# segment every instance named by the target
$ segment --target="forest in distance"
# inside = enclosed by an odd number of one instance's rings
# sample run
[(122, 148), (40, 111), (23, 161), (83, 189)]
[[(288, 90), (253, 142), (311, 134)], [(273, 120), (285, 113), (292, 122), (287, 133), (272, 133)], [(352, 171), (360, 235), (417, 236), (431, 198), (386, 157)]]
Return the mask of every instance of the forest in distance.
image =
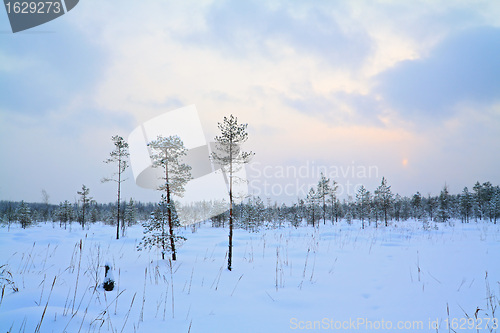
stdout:
[[(482, 183), (476, 182), (470, 192), (467, 186), (459, 194), (450, 194), (446, 185), (438, 196), (423, 195), (418, 192), (410, 197), (393, 194), (385, 178), (379, 187), (372, 192), (361, 186), (358, 190), (355, 197), (341, 200), (336, 197), (333, 184), (323, 177), (319, 180), (317, 188), (312, 187), (306, 198), (298, 199), (296, 203), (291, 204), (279, 203), (269, 198), (249, 197), (233, 207), (235, 227), (246, 229), (252, 229), (264, 226), (281, 226), (287, 223), (297, 226), (303, 221), (315, 226), (328, 221), (333, 222), (359, 220), (367, 224), (382, 225), (387, 221), (405, 221), (411, 219), (421, 220), (425, 222), (446, 222), (451, 219), (459, 220), (465, 223), (472, 221), (484, 220), (495, 223), (500, 219), (500, 186), (486, 182)], [(65, 201), (56, 205), (48, 202), (48, 195), (42, 190), (42, 197), (46, 198), (45, 202), (32, 203), (0, 200), (0, 223), (4, 225), (20, 223), (24, 228), (39, 222), (54, 222), (63, 227), (73, 223), (83, 224), (101, 222), (116, 226), (116, 203), (98, 203), (92, 200), (85, 204), (87, 212), (83, 218), (83, 204), (81, 200), (74, 202)], [(120, 218), (123, 234), (126, 227), (149, 219), (157, 204), (139, 202), (132, 199), (121, 201)], [(221, 203), (213, 202), (200, 202), (181, 209), (189, 209), (194, 217), (198, 211), (209, 210)], [(212, 216), (209, 220), (214, 227), (223, 227), (228, 220), (229, 211)]]

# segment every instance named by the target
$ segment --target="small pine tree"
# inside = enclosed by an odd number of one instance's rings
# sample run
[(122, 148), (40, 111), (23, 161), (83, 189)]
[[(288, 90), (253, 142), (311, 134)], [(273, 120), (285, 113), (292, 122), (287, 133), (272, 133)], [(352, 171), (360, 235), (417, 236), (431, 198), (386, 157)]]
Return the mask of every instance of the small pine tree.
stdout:
[(72, 206), (69, 201), (65, 201), (60, 203), (56, 214), (61, 226), (64, 224), (65, 228), (66, 228), (67, 223), (70, 222), (70, 224), (73, 220), (73, 210)]
[(494, 192), (492, 200), (492, 208), (494, 216), (494, 224), (498, 223), (497, 222), (497, 220), (500, 216), (500, 187), (498, 186), (496, 186)]
[(334, 180), (332, 180), (332, 185), (330, 186), (330, 190), (329, 190), (327, 203), (330, 205), (331, 209), (331, 220), (334, 225), (334, 221), (338, 223), (338, 218), (340, 214), (340, 204), (337, 198), (336, 193), (336, 192), (338, 188), (338, 183)]
[(460, 214), (462, 218), (462, 222), (467, 223), (469, 223), (470, 216), (472, 211), (473, 204), (472, 200), (472, 196), (467, 187), (466, 188), (465, 186), (459, 199), (460, 210)]
[(393, 195), (391, 191), (391, 186), (387, 186), (387, 180), (383, 176), (381, 183), (381, 185), (376, 189), (375, 194), (378, 203), (384, 215), (385, 226), (387, 227), (388, 225), (388, 216), (389, 210), (391, 207), (393, 203)]
[(321, 177), (317, 185), (317, 196), (322, 206), (322, 215), (324, 224), (326, 224), (326, 210), (327, 196), (331, 193), (332, 189), (330, 186), (330, 179), (326, 178), (323, 173), (321, 173)]
[(444, 222), (448, 221), (450, 218), (450, 198), (448, 188), (446, 184), (441, 192), (438, 200), (439, 204), (438, 209), (438, 217), (439, 221)]
[(438, 206), (438, 202), (436, 197), (432, 197), (429, 193), (426, 204), (426, 207), (429, 217), (431, 221), (434, 220), (435, 216), (434, 216), (436, 209)]
[(494, 218), (494, 205), (493, 200), (495, 192), (495, 186), (494, 188), (490, 181), (483, 183), (483, 192), (484, 208), (485, 214), (489, 219), (490, 222), (492, 222)]
[(476, 219), (476, 221), (478, 216), (481, 221), (483, 219), (484, 213), (484, 205), (485, 207), (484, 197), (485, 197), (483, 193), (484, 191), (483, 187), (479, 182), (475, 182), (477, 183), (473, 186), (474, 196), (473, 194), (474, 202), (474, 207)]
[(306, 202), (306, 210), (308, 214), (308, 219), (312, 224), (314, 228), (315, 224), (315, 223), (318, 218), (317, 206), (318, 198), (316, 191), (311, 187), (308, 194), (307, 193)]
[(91, 204), (90, 213), (90, 219), (92, 223), (98, 222), (100, 219), (100, 212), (98, 206), (97, 206), (95, 201), (94, 200), (92, 206)]
[(281, 207), (278, 208), (278, 212), (277, 216), (279, 227), (280, 229), (286, 221), (287, 209), (286, 205), (283, 202), (281, 206)]
[(43, 220), (45, 221), (49, 221), (50, 214), (49, 197), (48, 193), (43, 189), (42, 190), (42, 203), (44, 204), (44, 208), (42, 214)]
[(299, 227), (302, 219), (299, 207), (296, 203), (294, 203), (291, 208), (289, 216), (289, 219), (291, 223), (294, 227)]
[(363, 185), (361, 185), (356, 194), (356, 203), (357, 205), (359, 218), (361, 219), (362, 224), (362, 228), (363, 230), (365, 226), (364, 222), (365, 218), (369, 215), (370, 201), (371, 194), (370, 193)]
[(135, 204), (132, 198), (130, 198), (130, 200), (126, 207), (124, 215), (124, 219), (126, 226), (130, 226), (134, 225), (137, 221), (137, 210), (135, 206)]
[(9, 202), (5, 215), (5, 219), (7, 220), (8, 227), (10, 231), (10, 226), (13, 221), (15, 221), (16, 217), (16, 212), (12, 206), (12, 204), (13, 203)]
[(422, 218), (422, 197), (420, 193), (418, 192), (412, 196), (411, 204), (413, 209), (413, 217), (418, 220)]
[(31, 211), (28, 205), (23, 201), (21, 201), (21, 203), (17, 210), (16, 215), (17, 215), (17, 219), (21, 225), (23, 229), (24, 229), (29, 226), (32, 222), (32, 216)]
[(352, 206), (350, 202), (346, 202), (344, 199), (344, 205), (346, 208), (345, 216), (344, 217), (346, 221), (348, 224), (352, 224), (352, 222), (354, 218), (353, 209), (353, 204)]
[(80, 222), (82, 226), (82, 229), (84, 229), (84, 226), (86, 218), (86, 211), (88, 206), (92, 201), (93, 198), (89, 196), (89, 188), (84, 185), (82, 185), (82, 190), (76, 192), (81, 196), (80, 200), (82, 203), (82, 208), (81, 212), (82, 212), (80, 219)]
[(168, 251), (174, 253), (175, 249), (172, 245), (186, 239), (184, 237), (169, 233), (170, 224), (173, 228), (180, 226), (179, 220), (174, 208), (167, 200), (166, 196), (162, 194), (161, 200), (155, 208), (151, 215), (150, 219), (143, 223), (144, 231), (144, 235), (142, 240), (138, 246), (138, 250), (145, 248), (151, 248), (156, 247), (160, 249), (162, 257), (162, 260), (165, 259), (165, 255)]

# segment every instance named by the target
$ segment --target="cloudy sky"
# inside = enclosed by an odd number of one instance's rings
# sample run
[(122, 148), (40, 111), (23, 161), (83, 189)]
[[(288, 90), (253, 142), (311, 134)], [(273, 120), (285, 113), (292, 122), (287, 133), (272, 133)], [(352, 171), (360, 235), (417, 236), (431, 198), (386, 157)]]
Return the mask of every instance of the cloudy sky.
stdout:
[[(394, 192), (409, 196), (416, 192), (437, 194), (446, 182), (454, 194), (478, 181), (500, 184), (500, 3), (496, 1), (291, 1), (188, 1), (130, 0), (110, 1), (82, 0), (71, 12), (51, 22), (24, 32), (12, 34), (6, 12), (0, 9), (0, 200), (40, 201), (42, 188), (46, 190), (52, 203), (75, 199), (77, 190), (85, 183), (99, 202), (114, 201), (114, 185), (100, 183), (100, 179), (111, 174), (114, 170), (103, 162), (112, 147), (111, 136), (117, 134), (126, 138), (134, 128), (151, 118), (180, 107), (196, 104), (208, 140), (217, 134), (217, 122), (231, 113), (248, 124), (249, 139), (245, 147), (257, 154), (248, 169), (252, 191), (264, 197), (274, 194), (294, 200), (302, 194), (302, 184), (317, 181), (317, 170), (324, 170), (348, 191), (349, 184), (363, 183), (372, 191), (386, 177)], [(159, 194), (135, 186), (132, 174), (128, 169), (129, 180), (124, 184), (124, 196), (142, 200), (156, 200)]]

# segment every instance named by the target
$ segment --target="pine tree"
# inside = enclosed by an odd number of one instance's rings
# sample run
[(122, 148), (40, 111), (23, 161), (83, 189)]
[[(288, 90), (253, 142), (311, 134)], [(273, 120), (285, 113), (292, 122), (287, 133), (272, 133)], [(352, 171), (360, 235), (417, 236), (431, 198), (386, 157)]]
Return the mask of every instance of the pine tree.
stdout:
[(69, 221), (71, 223), (73, 220), (73, 210), (72, 206), (69, 201), (65, 201), (60, 203), (59, 206), (57, 213), (57, 217), (60, 222), (60, 227), (63, 223), (65, 227), (66, 229), (66, 225)]
[(32, 222), (32, 214), (30, 209), (28, 205), (23, 201), (21, 201), (21, 203), (16, 212), (17, 218), (17, 219), (21, 225), (22, 228), (24, 229), (29, 226)]
[(287, 206), (283, 203), (282, 204), (278, 209), (277, 217), (278, 223), (279, 228), (281, 228), (286, 221)]
[(359, 218), (361, 219), (362, 224), (362, 228), (363, 230), (365, 226), (364, 221), (367, 216), (368, 216), (370, 201), (370, 197), (371, 195), (369, 191), (362, 185), (361, 185), (356, 194), (356, 203), (357, 205)]
[(420, 193), (418, 191), (417, 193), (413, 195), (411, 203), (412, 204), (413, 212), (413, 217), (416, 219), (421, 219), (422, 217), (422, 197)]
[(475, 182), (477, 183), (473, 186), (474, 196), (473, 194), (476, 220), (478, 216), (481, 221), (483, 219), (484, 211), (484, 198), (483, 189), (482, 185), (478, 182)]
[(260, 197), (256, 197), (254, 202), (255, 206), (255, 221), (256, 227), (260, 226), (262, 222), (262, 219), (265, 214), (266, 209), (263, 201)]
[(8, 224), (8, 228), (10, 232), (10, 226), (13, 221), (15, 221), (16, 217), (16, 213), (13, 207), (11, 202), (9, 202), (5, 215)]
[(80, 200), (82, 203), (82, 213), (80, 222), (82, 226), (82, 229), (84, 229), (84, 226), (86, 218), (86, 210), (93, 198), (89, 196), (89, 188), (88, 188), (84, 185), (82, 185), (82, 190), (76, 192), (81, 196)]
[(473, 205), (472, 200), (472, 196), (467, 187), (464, 187), (464, 188), (460, 197), (459, 201), (460, 209), (460, 213), (462, 217), (462, 221), (466, 223), (469, 223), (469, 221), (472, 210)]
[(352, 220), (354, 219), (353, 209), (352, 209), (353, 207), (344, 201), (344, 206), (346, 207), (345, 211), (346, 210), (344, 218), (345, 218), (346, 222), (350, 225), (352, 224)]
[(330, 183), (330, 179), (326, 178), (323, 173), (321, 173), (321, 177), (318, 183), (317, 188), (317, 196), (320, 201), (322, 205), (322, 209), (323, 221), (325, 225), (326, 223), (326, 205), (327, 197), (330, 193), (332, 190), (329, 183)]
[(441, 222), (445, 222), (449, 220), (450, 218), (450, 197), (447, 185), (446, 184), (441, 192), (438, 200), (439, 204), (438, 209), (438, 218)]
[(483, 192), (484, 210), (488, 217), (490, 222), (492, 222), (494, 217), (494, 209), (493, 198), (495, 190), (491, 182), (488, 181), (482, 184), (483, 189), (482, 194)]
[(385, 227), (386, 226), (388, 226), (388, 215), (389, 209), (390, 209), (393, 202), (393, 195), (391, 191), (391, 186), (387, 186), (387, 182), (385, 178), (386, 177), (382, 177), (381, 185), (376, 189), (375, 194), (378, 203), (384, 214)]
[(370, 203), (370, 220), (373, 220), (375, 223), (375, 227), (378, 228), (378, 223), (380, 211), (380, 206), (378, 200), (379, 200), (377, 196), (374, 195)]
[(252, 203), (252, 198), (248, 198), (247, 202), (240, 204), (242, 205), (241, 212), (241, 220), (246, 230), (247, 229), (254, 230), (255, 216), (255, 207)]
[(172, 253), (172, 260), (177, 260), (173, 258), (176, 252), (175, 247), (175, 243), (186, 239), (184, 237), (175, 235), (171, 231), (173, 226), (178, 226), (180, 225), (178, 217), (172, 204), (167, 202), (167, 197), (162, 194), (161, 199), (151, 214), (150, 219), (143, 223), (144, 231), (144, 235), (142, 240), (138, 246), (138, 250), (145, 248), (151, 248), (156, 247), (160, 249), (163, 261), (165, 259), (165, 255), (168, 251)]
[(227, 202), (223, 199), (221, 200), (217, 200), (213, 203), (212, 208), (212, 210), (210, 214), (213, 228), (214, 227), (218, 227), (222, 226), (224, 229), (224, 225), (226, 217), (226, 213), (225, 211), (227, 206)]
[(300, 209), (298, 204), (294, 203), (291, 208), (290, 211), (289, 219), (294, 227), (298, 227), (299, 226), (302, 219), (301, 212), (300, 214)]
[(315, 227), (315, 223), (318, 218), (317, 213), (317, 208), (318, 196), (315, 190), (311, 187), (307, 195), (306, 200), (306, 209), (308, 213), (308, 220), (312, 223), (313, 227)]
[(44, 222), (45, 221), (49, 221), (50, 212), (49, 207), (49, 196), (46, 190), (42, 189), (42, 202), (44, 205), (45, 206), (42, 214)]
[(402, 214), (404, 202), (403, 198), (398, 194), (396, 194), (393, 201), (393, 216), (395, 220), (399, 222), (402, 216)]
[(218, 124), (221, 135), (215, 137), (217, 151), (212, 153), (211, 157), (214, 162), (221, 166), (222, 170), (228, 175), (229, 181), (229, 202), (230, 206), (229, 213), (229, 230), (228, 261), (228, 270), (232, 270), (232, 249), (233, 227), (233, 182), (237, 180), (235, 174), (244, 164), (248, 163), (254, 154), (251, 152), (245, 152), (241, 151), (240, 147), (248, 138), (247, 128), (248, 124), (239, 124), (237, 118), (232, 115), (229, 117), (224, 117), (223, 122)]
[(90, 219), (92, 223), (98, 222), (100, 219), (100, 212), (98, 206), (97, 206), (95, 201), (93, 201), (93, 203), (90, 208)]
[(328, 194), (328, 204), (330, 205), (331, 209), (331, 219), (333, 225), (334, 223), (335, 222), (333, 221), (338, 222), (338, 218), (340, 214), (340, 204), (337, 198), (336, 193), (338, 186), (337, 182), (334, 180), (332, 180), (332, 185), (330, 186), (330, 190)]
[(401, 197), (400, 202), (400, 207), (401, 205), (400, 212), (400, 218), (405, 221), (412, 217), (411, 201), (409, 198), (405, 197)]
[(438, 206), (438, 202), (436, 197), (432, 197), (429, 193), (428, 195), (426, 205), (427, 211), (429, 215), (430, 220), (433, 221), (434, 219), (434, 214)]
[(497, 222), (497, 220), (500, 216), (500, 187), (498, 186), (496, 186), (492, 197), (492, 208), (494, 220), (494, 224), (498, 223)]
[(135, 206), (135, 204), (132, 198), (130, 198), (130, 200), (126, 207), (124, 214), (124, 221), (127, 226), (131, 226), (135, 224), (137, 221), (137, 210)]
[[(164, 172), (164, 177), (160, 178), (164, 181), (158, 188), (158, 190), (165, 192), (165, 203), (162, 207), (166, 209), (168, 223), (170, 244), (169, 248), (172, 254), (172, 260), (176, 260), (175, 240), (178, 238), (174, 235), (174, 203), (171, 196), (177, 196), (182, 197), (184, 192), (184, 187), (191, 178), (190, 170), (192, 168), (186, 164), (181, 162), (181, 158), (186, 155), (187, 151), (181, 139), (177, 136), (170, 136), (166, 138), (158, 136), (157, 140), (153, 141), (148, 144), (152, 151), (153, 167), (163, 168)], [(162, 252), (162, 259), (164, 259), (165, 252)], [(162, 218), (160, 221), (164, 221)]]
[(110, 153), (110, 157), (103, 162), (108, 163), (117, 163), (117, 172), (115, 172), (112, 178), (103, 178), (101, 182), (106, 182), (113, 181), (117, 183), (117, 211), (116, 215), (117, 219), (116, 239), (119, 239), (120, 219), (120, 207), (121, 185), (126, 179), (122, 179), (122, 175), (128, 166), (127, 160), (129, 156), (129, 150), (128, 152), (129, 144), (120, 136), (116, 135), (111, 138), (116, 148)]

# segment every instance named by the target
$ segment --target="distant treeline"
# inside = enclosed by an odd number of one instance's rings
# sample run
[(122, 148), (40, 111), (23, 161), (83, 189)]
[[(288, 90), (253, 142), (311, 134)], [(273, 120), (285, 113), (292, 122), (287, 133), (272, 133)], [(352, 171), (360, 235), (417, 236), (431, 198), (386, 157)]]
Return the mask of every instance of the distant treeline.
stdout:
[[(46, 203), (35, 203), (4, 201), (0, 201), (0, 222), (7, 224), (18, 222), (24, 227), (37, 222), (58, 222), (63, 226), (75, 222), (82, 224), (85, 222), (95, 222), (100, 221), (112, 225), (116, 225), (116, 203), (110, 203), (104, 204), (93, 201), (86, 206), (87, 213), (85, 216), (85, 221), (83, 221), (82, 206), (79, 202), (72, 203), (68, 201), (64, 201), (57, 205)], [(132, 200), (121, 202), (121, 221), (130, 225), (148, 219), (155, 206), (153, 203), (148, 203), (136, 202)]]
[[(292, 204), (279, 204), (275, 201), (258, 197), (248, 197), (233, 207), (234, 221), (238, 227), (248, 229), (257, 229), (261, 227), (278, 227), (288, 223), (297, 226), (304, 222), (317, 226), (323, 223), (334, 223), (344, 220), (348, 222), (356, 219), (362, 221), (363, 228), (366, 224), (385, 225), (391, 221), (405, 221), (411, 219), (420, 220), (424, 222), (446, 222), (453, 219), (466, 223), (483, 220), (495, 223), (500, 219), (500, 186), (494, 186), (489, 182), (475, 184), (470, 192), (466, 186), (460, 194), (450, 194), (446, 185), (437, 196), (423, 196), (418, 192), (409, 197), (392, 193), (387, 181), (383, 179), (381, 185), (372, 193), (362, 186), (357, 192), (356, 196), (341, 200), (336, 197), (334, 184), (327, 186), (328, 180), (323, 177), (318, 184), (318, 188), (311, 188), (307, 197)], [(7, 224), (16, 222), (25, 227), (33, 223), (46, 221), (59, 223), (62, 227), (74, 222), (81, 224), (100, 221), (112, 225), (116, 225), (116, 203), (103, 204), (92, 202), (88, 205), (84, 221), (82, 221), (82, 204), (65, 201), (58, 205), (39, 203), (0, 201), (0, 222)], [(157, 204), (131, 201), (121, 203), (121, 220), (124, 227), (149, 219)], [(215, 203), (202, 202), (183, 208), (185, 216), (188, 209), (191, 216), (211, 216), (209, 211)], [(229, 218), (229, 212), (217, 214), (208, 219), (214, 227), (224, 227)]]

